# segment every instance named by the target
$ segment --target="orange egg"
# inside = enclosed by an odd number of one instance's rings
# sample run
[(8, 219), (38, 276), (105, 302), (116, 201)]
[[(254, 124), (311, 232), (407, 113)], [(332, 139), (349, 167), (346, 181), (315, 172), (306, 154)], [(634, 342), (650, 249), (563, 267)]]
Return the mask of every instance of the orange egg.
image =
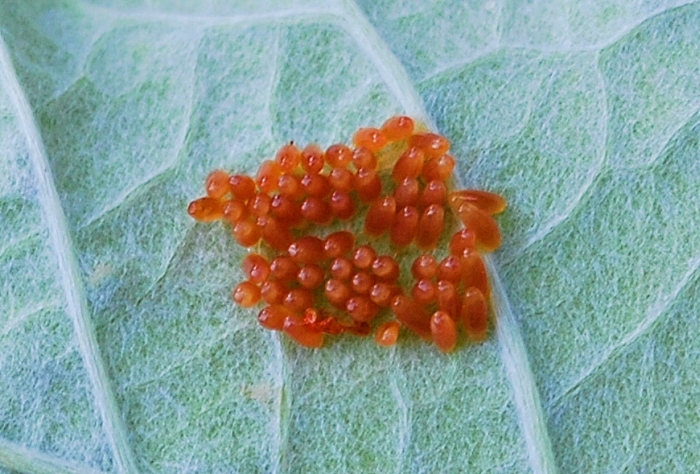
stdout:
[(398, 339), (400, 328), (400, 324), (396, 321), (390, 321), (382, 324), (378, 327), (375, 333), (375, 342), (379, 345), (385, 347), (389, 347), (395, 345)]
[(354, 176), (353, 186), (357, 193), (359, 198), (364, 202), (371, 202), (378, 198), (381, 193), (382, 187), (379, 177), (374, 169), (370, 168), (359, 168)]
[(353, 154), (351, 150), (344, 144), (334, 144), (329, 147), (326, 151), (325, 155), (326, 161), (331, 167), (338, 168), (343, 168), (350, 164), (352, 160)]
[(414, 122), (410, 117), (404, 116), (396, 116), (389, 119), (382, 125), (381, 130), (385, 136), (390, 141), (396, 141), (408, 139), (412, 135), (414, 128)]
[(432, 279), (437, 273), (438, 267), (438, 263), (434, 256), (430, 254), (425, 254), (416, 258), (411, 268), (411, 273), (415, 279)]
[(317, 263), (325, 260), (324, 243), (320, 238), (313, 236), (303, 236), (291, 244), (288, 249), (288, 252), (290, 256), (295, 262), (305, 264)]
[(247, 175), (235, 174), (229, 178), (229, 186), (235, 198), (242, 201), (246, 201), (254, 195), (256, 191), (256, 185), (254, 180)]
[(419, 133), (411, 136), (408, 141), (408, 145), (419, 149), (424, 153), (427, 158), (438, 158), (445, 154), (449, 150), (450, 144), (448, 140), (444, 137), (434, 133), (428, 132), (426, 133)]
[(242, 307), (246, 308), (251, 307), (258, 303), (261, 297), (260, 289), (255, 283), (248, 281), (244, 281), (235, 287), (232, 293), (233, 300)]
[(424, 165), (422, 172), (423, 178), (427, 181), (432, 181), (434, 180), (442, 182), (446, 181), (451, 177), (456, 164), (455, 159), (451, 156), (446, 154), (438, 158), (432, 158), (427, 160)]
[(410, 244), (414, 239), (417, 232), (420, 215), (415, 207), (411, 206), (405, 206), (398, 211), (394, 219), (390, 234), (391, 240), (393, 244), (399, 247), (404, 247)]
[(414, 178), (405, 178), (400, 182), (398, 183), (394, 191), (393, 195), (396, 202), (396, 206), (399, 208), (407, 206), (414, 206), (417, 204), (420, 192), (420, 186), (418, 180)]
[(267, 329), (280, 331), (283, 330), (286, 318), (294, 314), (282, 305), (278, 304), (272, 304), (262, 309), (258, 315), (258, 320), (259, 324)]
[(338, 190), (332, 191), (329, 201), (329, 206), (332, 212), (338, 219), (345, 220), (349, 219), (354, 215), (356, 210), (354, 201), (348, 192)]
[(420, 175), (424, 165), (425, 157), (424, 152), (418, 149), (419, 148), (412, 147), (402, 154), (396, 162), (392, 171), (392, 178), (394, 182), (399, 183), (406, 178), (416, 178)]
[(463, 203), (456, 209), (456, 213), (467, 229), (475, 233), (477, 245), (486, 251), (492, 251), (499, 247), (501, 243), (501, 235), (497, 224), (493, 218), (488, 213), (469, 203)]
[(324, 152), (318, 145), (310, 144), (301, 152), (301, 166), (307, 173), (314, 174), (318, 174), (323, 170), (325, 163)]
[(505, 210), (506, 206), (506, 202), (504, 198), (497, 194), (486, 191), (470, 189), (466, 189), (450, 193), (449, 197), (451, 204), (457, 208), (462, 204), (468, 203), (489, 214), (497, 214)]
[(309, 348), (319, 348), (323, 346), (324, 340), (324, 334), (317, 330), (311, 328), (304, 324), (303, 320), (295, 316), (286, 317), (283, 328), (284, 332), (291, 337), (294, 341), (303, 346)]
[(376, 152), (382, 149), (388, 142), (387, 138), (381, 130), (374, 128), (361, 128), (353, 135), (353, 142), (356, 147), (362, 147), (368, 149), (373, 152)]
[(275, 159), (280, 168), (283, 172), (291, 172), (295, 170), (300, 163), (301, 159), (301, 151), (292, 143), (285, 145), (278, 151)]
[(422, 338), (430, 341), (432, 337), (430, 329), (430, 316), (423, 307), (408, 296), (399, 295), (394, 297), (391, 303), (391, 308), (398, 320), (409, 329)]
[(374, 153), (367, 149), (368, 148), (358, 147), (353, 152), (352, 162), (355, 167), (358, 171), (360, 168), (375, 169), (377, 165), (377, 159)]
[(381, 281), (394, 282), (398, 279), (400, 271), (399, 264), (393, 257), (384, 255), (386, 256), (380, 256), (374, 259), (371, 266), (373, 274)]
[(324, 241), (324, 250), (326, 258), (332, 259), (344, 255), (352, 250), (355, 243), (355, 237), (353, 233), (348, 231), (338, 231), (328, 235)]
[(220, 199), (230, 192), (229, 181), (229, 174), (222, 170), (213, 170), (207, 177), (205, 184), (206, 192), (208, 196), (216, 199)]
[(346, 303), (353, 293), (349, 285), (342, 281), (335, 279), (330, 279), (326, 281), (324, 288), (325, 295), (328, 301), (334, 306), (340, 309), (345, 309)]
[(211, 222), (222, 218), (224, 215), (222, 202), (220, 200), (209, 197), (203, 197), (191, 202), (188, 207), (188, 212), (190, 216), (199, 221), (204, 222)]
[(277, 162), (269, 160), (262, 162), (257, 174), (256, 181), (258, 186), (263, 193), (271, 193), (277, 189), (279, 179), (282, 173), (282, 170)]
[(393, 197), (389, 196), (378, 200), (372, 203), (367, 212), (365, 219), (364, 230), (367, 235), (376, 237), (382, 234), (391, 228), (394, 222), (396, 211), (396, 203)]
[(453, 319), (446, 312), (438, 310), (431, 317), (430, 324), (430, 328), (433, 340), (436, 346), (444, 353), (448, 353), (453, 351), (457, 342), (457, 328)]
[(444, 226), (444, 209), (441, 205), (435, 204), (430, 204), (423, 212), (418, 223), (418, 227), (416, 235), (416, 243), (420, 249), (431, 249), (435, 248), (443, 232)]
[(477, 342), (485, 339), (488, 331), (488, 310), (486, 301), (484, 296), (478, 288), (471, 287), (466, 290), (462, 303), (461, 316), (461, 320), (468, 338), (473, 341)]
[(368, 322), (374, 319), (377, 315), (380, 308), (366, 296), (353, 296), (346, 301), (346, 310), (353, 320), (361, 322)]

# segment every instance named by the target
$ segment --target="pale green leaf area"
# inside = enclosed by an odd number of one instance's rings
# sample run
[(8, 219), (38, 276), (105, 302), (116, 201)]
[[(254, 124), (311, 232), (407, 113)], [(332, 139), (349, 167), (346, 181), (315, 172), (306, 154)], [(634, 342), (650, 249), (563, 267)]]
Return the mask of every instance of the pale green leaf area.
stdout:
[[(286, 473), (311, 472), (524, 472), (692, 472), (700, 463), (699, 300), (700, 214), (700, 6), (675, 2), (543, 1), (422, 2), (176, 1), (6, 1), (0, 3), (0, 468), (0, 472)], [(500, 218), (505, 244), (492, 258), (497, 329), (483, 345), (462, 345), (449, 356), (407, 334), (394, 349), (377, 348), (371, 339), (339, 338), (322, 350), (306, 350), (258, 326), (254, 311), (235, 308), (229, 291), (243, 276), (238, 266), (243, 254), (224, 225), (194, 223), (186, 213), (187, 202), (201, 195), (206, 173), (216, 167), (251, 173), (284, 142), (347, 142), (357, 126), (376, 125), (396, 113), (410, 113), (435, 126), (451, 140), (461, 184), (503, 193), (510, 205)]]

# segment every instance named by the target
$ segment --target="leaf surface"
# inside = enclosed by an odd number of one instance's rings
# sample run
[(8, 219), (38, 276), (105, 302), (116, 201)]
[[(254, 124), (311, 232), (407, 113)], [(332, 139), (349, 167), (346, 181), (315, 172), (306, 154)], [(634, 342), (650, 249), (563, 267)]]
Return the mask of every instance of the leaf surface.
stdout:
[[(698, 401), (700, 251), (697, 191), (700, 183), (700, 8), (697, 4), (605, 2), (475, 2), (457, 8), (447, 2), (235, 2), (36, 1), (7, 0), (0, 9), (0, 472), (688, 472), (699, 464)], [(214, 167), (251, 173), (284, 142), (348, 143), (352, 131), (402, 112), (418, 116), (450, 138), (462, 184), (503, 193), (510, 206), (500, 218), (505, 243), (492, 259), (498, 329), (483, 345), (464, 345), (449, 357), (410, 337), (388, 351), (366, 340), (340, 338), (321, 351), (305, 350), (259, 327), (252, 312), (234, 307), (229, 291), (242, 277), (239, 263), (243, 255), (224, 226), (196, 224), (185, 214), (188, 201), (202, 194), (203, 178)]]

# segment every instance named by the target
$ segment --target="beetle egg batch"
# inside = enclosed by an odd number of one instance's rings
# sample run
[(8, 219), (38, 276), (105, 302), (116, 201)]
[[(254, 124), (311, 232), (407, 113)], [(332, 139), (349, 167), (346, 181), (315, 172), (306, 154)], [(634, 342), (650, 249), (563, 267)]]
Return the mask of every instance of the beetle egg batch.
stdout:
[(232, 299), (243, 308), (262, 306), (257, 318), (262, 327), (282, 332), (305, 347), (321, 348), (327, 335), (349, 334), (359, 336), (374, 335), (377, 345), (393, 346), (404, 331), (434, 343), (443, 352), (451, 352), (457, 345), (459, 326), (471, 342), (485, 339), (489, 325), (489, 284), (481, 253), (496, 250), (502, 239), (493, 215), (504, 211), (506, 204), (502, 196), (482, 190), (453, 190), (454, 158), (448, 154), (450, 143), (445, 137), (420, 129), (409, 116), (396, 116), (386, 121), (380, 128), (360, 128), (353, 136), (353, 147), (337, 143), (324, 150), (314, 143), (302, 149), (292, 143), (282, 146), (274, 160), (263, 161), (255, 177), (218, 170), (211, 172), (205, 181), (206, 196), (191, 202), (187, 211), (196, 220), (206, 222), (222, 220), (229, 224), (234, 240), (252, 251), (241, 262), (246, 279), (233, 288)]

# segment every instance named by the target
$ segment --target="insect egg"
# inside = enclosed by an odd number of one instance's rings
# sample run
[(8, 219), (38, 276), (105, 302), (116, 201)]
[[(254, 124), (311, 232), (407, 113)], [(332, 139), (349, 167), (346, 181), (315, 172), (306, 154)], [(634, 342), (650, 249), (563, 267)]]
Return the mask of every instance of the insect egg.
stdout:
[(248, 213), (254, 216), (265, 216), (269, 213), (271, 205), (271, 198), (268, 194), (262, 193), (256, 193), (248, 202), (247, 209)]
[(400, 328), (400, 324), (395, 321), (390, 321), (384, 323), (378, 327), (375, 333), (375, 342), (379, 345), (385, 347), (389, 347), (395, 345), (397, 341), (399, 333)]
[(275, 279), (282, 282), (290, 282), (295, 280), (299, 269), (298, 265), (290, 256), (280, 255), (273, 259), (270, 265), (271, 276)]
[(364, 168), (371, 169), (375, 169), (377, 165), (377, 160), (375, 155), (371, 151), (366, 148), (359, 147), (354, 150), (353, 154), (352, 161), (356, 169)]
[(407, 206), (415, 206), (417, 203), (420, 191), (419, 183), (417, 179), (413, 178), (404, 178), (396, 187), (393, 195), (396, 202), (396, 206), (399, 208)]
[(323, 150), (317, 145), (311, 144), (302, 151), (301, 158), (301, 166), (307, 173), (314, 174), (320, 173), (324, 169), (325, 162)]
[(431, 340), (430, 323), (430, 316), (421, 305), (416, 302), (409, 297), (403, 295), (399, 295), (394, 297), (391, 303), (391, 308), (398, 320), (415, 333), (422, 338), (427, 340)]
[(355, 204), (351, 196), (347, 192), (340, 190), (334, 190), (330, 197), (329, 206), (333, 214), (341, 220), (345, 220), (351, 218), (355, 212)]
[(397, 261), (392, 256), (378, 256), (372, 263), (372, 271), (379, 280), (393, 282), (398, 279), (400, 271)]
[(368, 322), (375, 318), (379, 311), (379, 307), (375, 304), (366, 296), (353, 296), (346, 301), (346, 310), (355, 321)]
[(445, 154), (449, 150), (450, 144), (446, 138), (434, 133), (419, 133), (411, 136), (408, 141), (409, 146), (418, 148), (424, 152), (427, 158), (438, 158)]
[(310, 328), (304, 324), (300, 317), (287, 317), (284, 322), (283, 331), (287, 334), (299, 344), (308, 348), (319, 348), (323, 346), (324, 336), (322, 332)]
[(309, 290), (302, 288), (295, 288), (288, 291), (282, 303), (293, 311), (302, 312), (308, 308), (313, 306), (314, 299), (313, 294)]
[(324, 250), (326, 258), (336, 258), (349, 252), (353, 247), (355, 242), (355, 238), (354, 234), (348, 231), (340, 231), (329, 234), (324, 241)]
[(469, 339), (473, 341), (480, 341), (485, 338), (488, 328), (487, 305), (483, 294), (478, 289), (471, 287), (466, 290), (463, 300), (461, 314), (461, 320)]
[(282, 147), (279, 151), (276, 156), (276, 161), (283, 172), (290, 172), (294, 170), (299, 164), (301, 160), (301, 153), (297, 147), (292, 143), (290, 143)]
[(364, 229), (365, 233), (371, 236), (378, 236), (390, 229), (394, 222), (396, 210), (396, 202), (393, 197), (389, 196), (378, 200), (372, 203), (367, 212), (365, 219)]
[(330, 269), (330, 273), (333, 278), (340, 280), (349, 280), (353, 273), (353, 265), (351, 261), (343, 257), (337, 257), (331, 262)]
[(246, 201), (252, 197), (256, 191), (256, 185), (253, 179), (246, 175), (234, 174), (229, 179), (229, 186), (235, 198), (242, 201)]
[(488, 214), (475, 206), (468, 203), (463, 203), (457, 208), (456, 212), (459, 217), (466, 227), (474, 232), (476, 236), (477, 245), (488, 251), (494, 250), (501, 244), (501, 235), (495, 220)]
[(376, 304), (381, 307), (389, 307), (394, 296), (396, 296), (402, 292), (399, 286), (395, 284), (380, 281), (371, 287), (369, 294), (370, 299)]
[(342, 168), (347, 166), (352, 160), (353, 153), (346, 145), (340, 144), (334, 144), (329, 147), (326, 151), (325, 157), (327, 162), (331, 167), (338, 168)]
[(415, 302), (422, 305), (426, 305), (435, 302), (437, 294), (435, 286), (433, 282), (429, 280), (421, 279), (416, 282), (412, 289), (411, 293), (413, 298)]
[(342, 281), (335, 279), (330, 279), (326, 281), (324, 289), (327, 300), (333, 305), (341, 309), (345, 309), (347, 300), (352, 296), (352, 290), (347, 284)]
[(220, 199), (230, 192), (229, 181), (229, 174), (222, 170), (213, 170), (208, 176), (205, 183), (205, 188), (208, 196), (216, 199)]
[(246, 308), (251, 307), (258, 303), (261, 297), (260, 290), (257, 285), (249, 281), (244, 281), (235, 287), (232, 293), (233, 300), (241, 306)]
[(277, 189), (278, 181), (282, 173), (280, 166), (277, 162), (268, 160), (263, 162), (260, 167), (256, 179), (258, 186), (263, 193), (271, 193)]
[(302, 219), (302, 217), (300, 205), (290, 198), (281, 194), (278, 194), (273, 197), (270, 203), (270, 209), (279, 222), (283, 223), (290, 226), (294, 226), (300, 223)]
[(299, 270), (297, 277), (299, 283), (302, 287), (310, 290), (318, 287), (324, 282), (325, 272), (319, 265), (313, 264), (308, 264)]
[(488, 296), (490, 292), (487, 273), (483, 260), (479, 254), (474, 251), (466, 250), (463, 255), (460, 262), (461, 270), (461, 279), (465, 288), (474, 287), (480, 290), (484, 296)]
[(453, 255), (450, 255), (441, 261), (438, 267), (437, 278), (441, 280), (446, 280), (454, 282), (458, 282), (462, 274), (462, 270), (460, 258)]
[(419, 198), (418, 203), (419, 208), (424, 208), (432, 204), (442, 205), (445, 203), (447, 195), (447, 189), (443, 181), (432, 180), (426, 184)]
[(443, 231), (444, 223), (444, 208), (440, 205), (432, 204), (423, 211), (418, 224), (418, 228), (416, 236), (416, 244), (422, 249), (431, 249), (435, 247)]
[(451, 238), (449, 244), (450, 253), (453, 255), (461, 256), (465, 250), (470, 249), (474, 249), (476, 242), (476, 238), (475, 233), (470, 230), (465, 228), (455, 233)]
[(411, 268), (411, 273), (415, 279), (432, 279), (437, 273), (438, 267), (438, 263), (434, 256), (430, 254), (425, 254), (416, 258)]
[(480, 190), (466, 189), (450, 193), (450, 203), (453, 205), (458, 207), (460, 204), (467, 203), (471, 204), (489, 214), (496, 214), (502, 212), (506, 207), (506, 201), (498, 194)]
[(415, 237), (417, 230), (420, 216), (416, 208), (412, 206), (405, 206), (398, 211), (395, 217), (393, 225), (391, 229), (390, 237), (393, 244), (399, 247), (404, 247), (410, 244)]
[(190, 216), (199, 221), (204, 222), (211, 222), (220, 219), (224, 214), (221, 202), (217, 199), (209, 197), (203, 197), (191, 202), (188, 207), (188, 212)]
[(414, 128), (414, 122), (410, 117), (404, 116), (397, 116), (389, 119), (382, 125), (381, 130), (389, 141), (394, 141), (403, 140), (408, 138), (412, 135)]
[(324, 242), (317, 237), (311, 236), (305, 236), (300, 238), (289, 246), (288, 251), (289, 254), (293, 260), (299, 263), (308, 264), (320, 262), (325, 259), (324, 250)]
[(436, 180), (444, 182), (451, 177), (455, 164), (455, 159), (449, 155), (444, 155), (438, 158), (433, 158), (426, 161), (421, 175), (428, 181)]
[(250, 220), (241, 220), (234, 225), (232, 229), (232, 234), (239, 244), (244, 247), (249, 247), (255, 245), (260, 239), (260, 231), (254, 222)]
[(284, 326), (285, 319), (293, 314), (283, 306), (279, 304), (272, 304), (262, 309), (258, 315), (258, 322), (264, 327), (268, 329), (281, 331)]
[(279, 281), (273, 280), (268, 280), (263, 283), (260, 288), (261, 298), (266, 302), (271, 305), (282, 304), (287, 293), (287, 289), (284, 284)]
[(351, 281), (351, 287), (353, 291), (357, 294), (367, 294), (375, 283), (375, 279), (373, 275), (366, 271), (358, 271), (352, 276)]
[(301, 180), (301, 184), (305, 192), (310, 196), (321, 198), (327, 196), (331, 191), (332, 187), (329, 182), (327, 177), (319, 174), (307, 173)]
[(353, 189), (353, 184), (354, 178), (352, 173), (346, 168), (333, 168), (330, 173), (328, 177), (328, 181), (333, 188), (341, 191), (348, 192)]
[(300, 178), (294, 175), (290, 174), (283, 174), (278, 181), (278, 187), (280, 195), (285, 196), (295, 201), (303, 197), (304, 193), (304, 188), (302, 187)]
[(457, 342), (457, 328), (453, 319), (444, 311), (437, 311), (431, 316), (430, 327), (433, 340), (436, 345), (442, 352), (447, 353), (453, 351)]
[(372, 263), (376, 257), (376, 252), (371, 246), (367, 245), (361, 245), (356, 248), (353, 253), (352, 258), (353, 263), (356, 268), (361, 269), (368, 269), (371, 267)]
[(417, 148), (414, 147), (409, 149), (401, 155), (393, 167), (392, 176), (394, 182), (399, 183), (406, 178), (417, 178), (421, 173), (424, 163), (424, 153)]
[(267, 280), (270, 275), (270, 265), (264, 257), (256, 253), (251, 253), (244, 258), (242, 264), (243, 271), (247, 275), (249, 280), (255, 283), (261, 283)]
[(318, 224), (326, 224), (332, 219), (332, 215), (330, 207), (327, 203), (320, 198), (312, 196), (310, 196), (303, 201), (300, 208), (301, 215), (310, 222)]
[(353, 143), (358, 147), (363, 147), (368, 149), (373, 152), (376, 152), (382, 149), (388, 142), (387, 138), (381, 130), (374, 128), (360, 128), (353, 137)]
[(280, 222), (271, 216), (264, 216), (258, 218), (256, 222), (260, 235), (267, 244), (274, 249), (280, 251), (286, 250), (293, 241), (293, 237), (289, 227), (285, 224)]
[(224, 203), (223, 208), (223, 216), (225, 220), (232, 224), (234, 224), (247, 216), (247, 212), (246, 205), (242, 201), (236, 200), (229, 200)]
[(439, 280), (436, 286), (438, 307), (449, 314), (452, 318), (456, 320), (460, 317), (461, 307), (461, 299), (454, 284), (447, 280)]
[(354, 180), (353, 185), (360, 199), (364, 202), (370, 202), (378, 198), (381, 193), (381, 189), (382, 187), (381, 182), (375, 170), (371, 168), (359, 168), (354, 176)]

